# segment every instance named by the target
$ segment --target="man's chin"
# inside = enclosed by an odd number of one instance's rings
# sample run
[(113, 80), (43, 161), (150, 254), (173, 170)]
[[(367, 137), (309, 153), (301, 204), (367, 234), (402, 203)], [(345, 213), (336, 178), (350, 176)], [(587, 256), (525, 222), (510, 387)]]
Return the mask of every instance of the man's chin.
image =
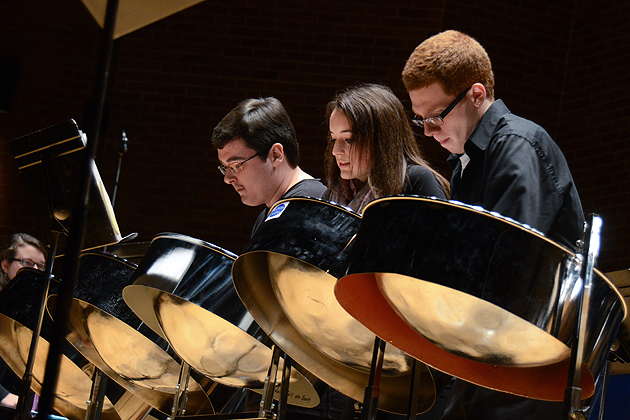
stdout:
[(250, 201), (247, 197), (241, 196), (241, 199), (242, 203), (248, 206), (252, 207), (256, 207), (264, 203), (255, 202), (251, 200)]

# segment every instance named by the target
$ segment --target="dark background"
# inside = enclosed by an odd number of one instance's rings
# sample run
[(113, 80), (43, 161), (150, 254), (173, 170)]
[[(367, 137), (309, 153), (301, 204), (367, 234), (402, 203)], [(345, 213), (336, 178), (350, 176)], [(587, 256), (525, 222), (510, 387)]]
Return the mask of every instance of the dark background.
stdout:
[[(360, 82), (380, 82), (390, 86), (409, 109), (409, 101), (400, 79), (402, 67), (415, 46), (429, 36), (446, 29), (458, 29), (475, 37), (486, 49), (492, 59), (496, 80), (496, 97), (503, 99), (513, 112), (537, 122), (548, 130), (566, 155), (586, 211), (600, 214), (604, 221), (600, 267), (605, 272), (629, 268), (630, 143), (627, 138), (630, 121), (630, 1), (408, 1), (208, 0), (122, 37), (115, 42), (104, 134), (98, 143), (97, 163), (108, 193), (112, 194), (118, 157), (116, 145), (124, 128), (131, 144), (124, 156), (114, 211), (123, 234), (139, 232), (139, 240), (148, 241), (159, 232), (170, 231), (193, 236), (239, 253), (248, 241), (251, 228), (260, 209), (245, 207), (232, 187), (225, 185), (216, 167), (217, 159), (209, 140), (214, 125), (241, 99), (273, 94), (284, 103), (294, 123), (301, 145), (302, 167), (314, 176), (322, 176), (325, 140), (324, 107), (337, 91)], [(93, 101), (102, 31), (80, 0), (2, 0), (0, 8), (0, 237), (22, 230), (40, 235), (25, 184), (19, 173), (9, 145), (12, 139), (72, 118), (85, 130)], [(447, 154), (434, 140), (419, 135), (418, 142), (433, 163), (448, 177)]]

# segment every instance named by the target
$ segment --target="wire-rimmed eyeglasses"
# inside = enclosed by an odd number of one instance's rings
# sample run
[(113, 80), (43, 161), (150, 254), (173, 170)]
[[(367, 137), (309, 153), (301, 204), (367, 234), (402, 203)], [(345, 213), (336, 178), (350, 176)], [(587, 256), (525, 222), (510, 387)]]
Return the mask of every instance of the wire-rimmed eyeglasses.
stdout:
[(228, 170), (232, 173), (236, 173), (240, 172), (243, 168), (243, 164), (250, 160), (259, 155), (259, 153), (256, 153), (256, 154), (240, 162), (234, 162), (227, 165), (220, 164), (217, 168), (221, 173), (222, 175), (226, 175), (226, 174)]
[(416, 115), (412, 118), (411, 122), (418, 127), (423, 128), (425, 123), (433, 127), (438, 127), (444, 124), (444, 119), (455, 106), (461, 101), (472, 86), (462, 92), (454, 101), (450, 103), (447, 107), (440, 115), (426, 118), (427, 119), (423, 119)]

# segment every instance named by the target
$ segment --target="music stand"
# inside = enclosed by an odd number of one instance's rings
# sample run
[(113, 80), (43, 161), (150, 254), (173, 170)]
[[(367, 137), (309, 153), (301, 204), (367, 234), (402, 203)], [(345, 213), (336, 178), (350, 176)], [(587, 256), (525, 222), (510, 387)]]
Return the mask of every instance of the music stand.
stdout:
[[(52, 243), (52, 233), (57, 232), (67, 235), (72, 223), (71, 211), (74, 202), (80, 195), (81, 169), (86, 158), (85, 137), (73, 119), (12, 140), (11, 145), (19, 170), (28, 188), (36, 214), (37, 220), (41, 222), (42, 233), (51, 235), (46, 238), (48, 243)], [(109, 198), (106, 192), (96, 165), (92, 161), (91, 170), (92, 175), (87, 223), (82, 249), (86, 250), (117, 243), (122, 239)], [(56, 256), (62, 256), (64, 249), (61, 242)]]
[[(64, 254), (57, 249), (65, 249), (65, 235), (69, 232), (73, 219), (72, 210), (81, 195), (82, 171), (86, 158), (86, 139), (74, 120), (69, 120), (60, 124), (11, 140), (11, 147), (20, 171), (28, 188), (38, 220), (50, 246), (50, 251), (45, 271), (47, 284), (42, 295), (38, 319), (32, 338), (24, 376), (23, 376), (17, 410), (17, 415), (24, 419), (30, 418), (29, 414), (33, 395), (31, 391), (32, 374), (37, 346), (43, 320), (45, 303), (55, 257)], [(117, 243), (122, 239), (109, 198), (105, 190), (95, 163), (90, 159), (90, 181), (91, 185), (85, 233), (81, 249), (90, 249)]]

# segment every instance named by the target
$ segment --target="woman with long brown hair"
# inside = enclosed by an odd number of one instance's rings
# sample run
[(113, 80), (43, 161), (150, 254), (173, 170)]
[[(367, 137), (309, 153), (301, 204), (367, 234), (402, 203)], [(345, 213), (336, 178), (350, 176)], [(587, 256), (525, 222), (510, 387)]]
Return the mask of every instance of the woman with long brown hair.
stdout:
[(338, 94), (327, 106), (326, 115), (329, 127), (329, 140), (326, 156), (326, 182), (328, 187), (326, 198), (330, 201), (349, 207), (358, 212), (362, 212), (366, 205), (376, 198), (401, 194), (432, 196), (444, 199), (448, 198), (449, 184), (445, 178), (429, 165), (421, 154), (402, 103), (388, 87), (377, 84), (366, 84), (350, 88)]

